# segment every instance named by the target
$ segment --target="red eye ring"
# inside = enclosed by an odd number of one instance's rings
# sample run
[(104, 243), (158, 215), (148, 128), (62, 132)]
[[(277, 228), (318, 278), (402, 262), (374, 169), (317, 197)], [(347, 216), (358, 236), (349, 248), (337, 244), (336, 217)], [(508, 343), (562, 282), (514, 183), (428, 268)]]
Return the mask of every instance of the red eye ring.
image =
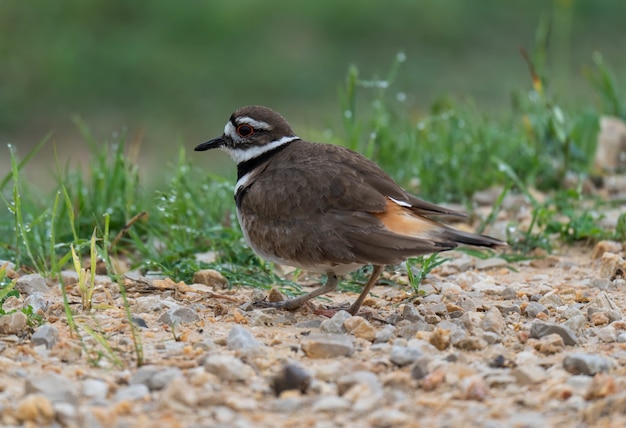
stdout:
[(245, 138), (252, 136), (254, 133), (254, 128), (251, 126), (247, 124), (242, 124), (237, 127), (236, 131), (239, 136)]

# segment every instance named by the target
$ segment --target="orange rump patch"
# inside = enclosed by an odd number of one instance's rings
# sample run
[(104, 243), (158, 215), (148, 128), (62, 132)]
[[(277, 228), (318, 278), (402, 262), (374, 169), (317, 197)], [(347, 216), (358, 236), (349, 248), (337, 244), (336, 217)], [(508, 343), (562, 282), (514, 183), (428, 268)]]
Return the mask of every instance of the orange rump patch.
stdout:
[(379, 213), (373, 213), (384, 225), (390, 231), (402, 235), (417, 237), (423, 237), (433, 231), (437, 230), (439, 227), (437, 223), (429, 219), (420, 216), (414, 213), (409, 209), (398, 204), (391, 200), (387, 200), (386, 211)]

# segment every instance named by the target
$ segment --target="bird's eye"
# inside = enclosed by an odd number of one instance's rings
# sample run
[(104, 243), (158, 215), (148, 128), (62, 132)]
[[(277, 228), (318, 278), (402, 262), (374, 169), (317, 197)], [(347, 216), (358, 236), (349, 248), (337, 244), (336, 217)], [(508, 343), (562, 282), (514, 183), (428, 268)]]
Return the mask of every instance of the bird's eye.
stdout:
[(251, 136), (254, 132), (254, 128), (251, 126), (246, 124), (242, 124), (237, 127), (237, 134), (241, 137), (247, 137)]

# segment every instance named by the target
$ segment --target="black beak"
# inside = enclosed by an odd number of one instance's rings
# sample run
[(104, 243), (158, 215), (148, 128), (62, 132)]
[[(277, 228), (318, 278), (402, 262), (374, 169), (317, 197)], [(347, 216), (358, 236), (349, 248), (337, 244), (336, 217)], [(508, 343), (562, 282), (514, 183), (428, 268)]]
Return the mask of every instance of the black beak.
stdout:
[(225, 142), (224, 137), (225, 136), (221, 136), (219, 137), (211, 140), (207, 142), (201, 144), (195, 147), (194, 151), (204, 151), (216, 148), (219, 148), (223, 146)]

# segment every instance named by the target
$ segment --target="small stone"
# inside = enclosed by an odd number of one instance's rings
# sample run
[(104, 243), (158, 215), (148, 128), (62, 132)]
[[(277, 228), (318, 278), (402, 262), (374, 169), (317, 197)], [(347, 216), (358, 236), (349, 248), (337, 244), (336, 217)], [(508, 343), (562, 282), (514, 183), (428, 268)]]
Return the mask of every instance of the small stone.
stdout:
[(267, 300), (270, 302), (279, 302), (284, 301), (287, 299), (286, 298), (277, 288), (273, 287), (268, 294)]
[(617, 331), (615, 327), (611, 325), (602, 328), (596, 329), (595, 328), (595, 332), (600, 340), (605, 343), (612, 343), (617, 341)]
[(401, 319), (413, 322), (418, 321), (425, 321), (423, 316), (419, 313), (413, 304), (405, 304), (401, 315)]
[(607, 278), (592, 278), (590, 282), (590, 286), (601, 290), (607, 290), (611, 284), (611, 280)]
[(310, 319), (312, 320), (307, 320), (301, 321), (295, 324), (295, 327), (305, 329), (311, 329), (320, 328), (323, 321), (319, 319)]
[(75, 405), (78, 405), (78, 397), (76, 393), (77, 389), (73, 383), (66, 378), (55, 373), (47, 373), (39, 376), (27, 378), (25, 384), (25, 394), (41, 394), (47, 397), (52, 403), (65, 402)]
[(382, 408), (375, 411), (369, 415), (368, 420), (370, 426), (377, 428), (398, 427), (403, 426), (407, 426), (412, 419), (405, 413), (399, 410), (390, 408)]
[(344, 326), (349, 333), (358, 338), (361, 338), (371, 342), (375, 340), (376, 336), (376, 331), (374, 327), (367, 320), (362, 317), (358, 316), (352, 316), (344, 321)]
[(143, 384), (134, 384), (132, 385), (126, 386), (118, 389), (115, 394), (113, 398), (113, 402), (131, 401), (135, 400), (140, 399), (150, 394), (149, 388)]
[(302, 349), (309, 358), (332, 358), (351, 355), (354, 350), (354, 346), (352, 337), (340, 334), (327, 334), (312, 334), (303, 338), (301, 344)]
[(500, 268), (508, 266), (508, 262), (502, 258), (496, 257), (485, 259), (480, 259), (476, 260), (475, 264), (475, 268), (479, 270), (486, 270)]
[(27, 296), (24, 300), (23, 307), (31, 307), (33, 312), (37, 314), (42, 315), (47, 311), (51, 303), (45, 295), (41, 293), (36, 292)]
[(39, 394), (28, 394), (17, 405), (15, 415), (19, 421), (26, 423), (35, 424), (38, 426), (49, 425), (54, 421), (55, 412), (52, 403), (46, 396)]
[(539, 303), (549, 308), (553, 308), (562, 306), (563, 302), (559, 295), (554, 291), (550, 291), (552, 292), (547, 293), (544, 295), (539, 299)]
[(506, 305), (508, 306), (502, 305), (496, 305), (496, 307), (504, 316), (512, 314), (521, 314), (521, 309), (520, 305), (516, 304), (512, 304), (514, 305)]
[(594, 260), (601, 258), (605, 253), (609, 253), (618, 254), (622, 249), (622, 244), (618, 242), (606, 240), (602, 240), (597, 243), (594, 248), (590, 257)]
[(254, 348), (258, 348), (263, 346), (263, 344), (257, 340), (251, 332), (245, 328), (239, 325), (234, 325), (231, 329), (228, 335), (226, 343), (229, 350), (241, 350)]
[(298, 390), (302, 393), (305, 393), (309, 387), (311, 382), (311, 376), (301, 367), (295, 364), (288, 364), (282, 368), (281, 372), (272, 379), (271, 385), (277, 397), (284, 391), (289, 390)]
[(542, 304), (538, 302), (529, 302), (527, 306), (525, 308), (524, 312), (528, 317), (532, 318), (536, 318), (539, 313), (548, 313), (548, 309)]
[(613, 376), (603, 373), (599, 373), (594, 376), (585, 396), (585, 400), (594, 400), (604, 398), (611, 395), (615, 394), (617, 391), (617, 387)]
[(517, 366), (511, 371), (511, 375), (515, 378), (518, 385), (524, 386), (539, 383), (546, 379), (547, 375), (545, 370), (539, 366), (533, 365)]
[(197, 312), (189, 308), (185, 307), (176, 307), (171, 309), (170, 309), (159, 317), (157, 321), (160, 323), (165, 324), (171, 326), (175, 326), (186, 323), (196, 322), (200, 320), (200, 317)]
[(482, 376), (478, 375), (473, 375), (463, 379), (460, 386), (461, 390), (461, 397), (466, 400), (483, 401), (487, 396), (489, 392), (489, 388)]
[(497, 343), (500, 339), (500, 336), (496, 333), (487, 331), (483, 333), (482, 338), (482, 339), (486, 341), (489, 345)]
[(82, 384), (81, 392), (84, 397), (90, 398), (98, 400), (102, 400), (106, 399), (109, 391), (109, 387), (106, 381), (98, 379), (86, 379)]
[(346, 333), (347, 331), (344, 326), (344, 322), (351, 317), (351, 314), (344, 310), (339, 310), (332, 318), (322, 321), (320, 327), (320, 331), (324, 333), (328, 333), (337, 334)]
[(596, 149), (594, 159), (594, 168), (601, 172), (614, 172), (618, 170), (623, 169), (626, 163), (626, 156), (623, 155), (626, 153), (626, 124), (619, 117), (609, 116), (602, 116), (600, 119), (600, 130), (597, 136)]
[(139, 368), (135, 374), (131, 379), (129, 383), (132, 385), (137, 384), (145, 384), (151, 391), (160, 390), (167, 386), (173, 379), (183, 376), (182, 371), (176, 367), (167, 367), (165, 368), (157, 366), (146, 365)]
[(450, 346), (451, 338), (450, 330), (439, 327), (436, 327), (433, 331), (429, 338), (429, 342), (439, 350), (442, 351), (446, 349)]
[(470, 351), (477, 350), (485, 349), (488, 345), (487, 341), (481, 338), (474, 336), (468, 336), (454, 343), (457, 348)]
[(52, 349), (57, 342), (59, 337), (59, 333), (57, 328), (50, 324), (44, 324), (37, 329), (33, 334), (31, 338), (31, 344), (34, 346), (44, 345), (48, 349)]
[(159, 399), (160, 407), (163, 407), (179, 413), (187, 413), (196, 407), (198, 400), (197, 395), (193, 388), (190, 388), (187, 380), (182, 377), (179, 377), (172, 380), (163, 390)]
[(429, 392), (434, 390), (440, 385), (444, 383), (446, 379), (446, 372), (442, 369), (437, 369), (427, 375), (421, 382), (421, 388), (425, 391)]
[(486, 331), (490, 331), (501, 335), (505, 328), (505, 323), (502, 314), (498, 309), (494, 307), (489, 310), (485, 313), (481, 323), (481, 328)]
[(213, 269), (204, 269), (198, 271), (194, 273), (193, 278), (193, 282), (196, 283), (214, 287), (214, 288), (225, 289), (229, 287), (228, 280), (219, 272)]
[(350, 401), (342, 397), (334, 396), (322, 396), (315, 401), (312, 406), (311, 409), (312, 412), (317, 412), (332, 413), (345, 411), (349, 409), (351, 405)]
[(625, 276), (626, 272), (626, 261), (620, 256), (616, 254), (608, 253), (603, 253), (600, 264), (599, 275), (600, 278), (606, 278), (610, 280), (613, 280), (619, 276)]
[(204, 367), (207, 372), (215, 374), (219, 378), (226, 381), (240, 381), (240, 382), (249, 380), (253, 377), (254, 373), (253, 369), (249, 366), (245, 364), (238, 358), (226, 355), (210, 355), (204, 363)]
[(429, 369), (430, 359), (427, 357), (420, 357), (415, 361), (411, 367), (411, 376), (413, 379), (420, 380), (426, 377), (429, 373)]
[(563, 363), (563, 367), (569, 372), (573, 374), (584, 374), (590, 376), (592, 376), (598, 373), (611, 371), (610, 370), (612, 366), (612, 362), (605, 357), (596, 354), (580, 353), (572, 353), (564, 357)]
[(381, 329), (376, 332), (375, 339), (375, 343), (386, 343), (392, 338), (396, 328), (392, 325), (387, 324)]
[(589, 321), (594, 325), (596, 326), (605, 325), (609, 324), (609, 318), (607, 314), (603, 311), (596, 311), (592, 313), (591, 313), (589, 317)]
[(50, 288), (47, 286), (46, 281), (41, 275), (37, 274), (30, 274), (22, 276), (16, 281), (15, 288), (18, 291), (23, 295), (29, 295), (35, 293), (49, 294)]
[(148, 326), (146, 322), (143, 318), (136, 315), (132, 315), (131, 318), (133, 323), (137, 326), (143, 328), (148, 328)]
[(578, 341), (576, 334), (568, 327), (561, 325), (539, 321), (536, 321), (532, 323), (530, 331), (530, 337), (539, 339), (552, 334), (556, 334), (562, 337), (564, 344), (570, 346), (576, 345)]
[(248, 324), (251, 326), (270, 326), (274, 325), (274, 319), (276, 318), (265, 311), (260, 309), (256, 309), (251, 311), (248, 317)]
[(0, 334), (6, 335), (15, 334), (19, 334), (27, 329), (27, 325), (28, 319), (26, 315), (21, 311), (17, 311), (9, 314), (0, 316)]
[(414, 362), (422, 355), (419, 349), (413, 347), (401, 346), (392, 346), (391, 356), (390, 357), (391, 362), (401, 367), (408, 365)]
[(583, 330), (586, 326), (587, 320), (585, 316), (581, 314), (578, 314), (571, 317), (566, 321), (562, 324), (565, 326), (569, 328), (575, 332), (579, 332)]
[(617, 342), (620, 343), (626, 343), (626, 332), (621, 332), (617, 337)]
[(554, 354), (562, 351), (565, 347), (564, 341), (563, 337), (555, 333), (541, 337), (536, 347), (541, 353), (546, 354)]
[(497, 292), (501, 292), (503, 287), (498, 286), (495, 281), (492, 277), (486, 277), (471, 285), (471, 290), (473, 291), (486, 292), (490, 291)]
[(55, 419), (64, 427), (77, 426), (77, 418), (78, 416), (77, 407), (69, 403), (56, 403), (53, 407), (55, 414)]

